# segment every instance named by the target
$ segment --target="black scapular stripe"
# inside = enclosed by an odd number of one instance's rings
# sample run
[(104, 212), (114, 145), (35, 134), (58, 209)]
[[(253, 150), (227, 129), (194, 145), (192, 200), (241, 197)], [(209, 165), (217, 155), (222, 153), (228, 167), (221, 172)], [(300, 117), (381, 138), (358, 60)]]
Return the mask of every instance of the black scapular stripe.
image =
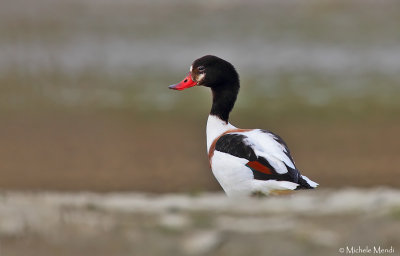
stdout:
[(227, 134), (222, 136), (221, 136), (216, 143), (215, 150), (233, 155), (234, 156), (246, 159), (250, 161), (254, 161), (258, 159), (252, 148), (247, 145), (246, 144), (244, 140), (248, 137), (247, 136), (240, 134)]

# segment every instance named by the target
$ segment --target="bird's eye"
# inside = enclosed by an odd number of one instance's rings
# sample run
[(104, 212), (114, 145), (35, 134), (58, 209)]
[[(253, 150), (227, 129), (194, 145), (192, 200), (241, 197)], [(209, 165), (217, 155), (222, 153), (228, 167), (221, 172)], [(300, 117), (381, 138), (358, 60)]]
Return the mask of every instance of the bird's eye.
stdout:
[(197, 70), (201, 72), (205, 71), (205, 67), (204, 66), (200, 66), (196, 69), (199, 69)]

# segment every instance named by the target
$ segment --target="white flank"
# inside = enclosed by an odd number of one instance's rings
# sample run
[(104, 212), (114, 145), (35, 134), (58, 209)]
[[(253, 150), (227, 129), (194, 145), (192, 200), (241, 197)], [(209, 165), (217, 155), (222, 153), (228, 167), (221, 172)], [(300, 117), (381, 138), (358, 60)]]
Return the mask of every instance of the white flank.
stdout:
[(276, 190), (295, 190), (298, 184), (288, 181), (266, 180), (255, 180), (253, 174), (252, 170), (245, 165), (248, 161), (247, 159), (241, 158), (222, 152), (215, 150), (212, 162), (212, 170), (214, 175), (228, 196), (248, 196), (255, 192), (261, 192), (267, 195)]
[(190, 68), (190, 72), (192, 72), (193, 66), (191, 64)]
[(299, 184), (294, 183), (289, 181), (266, 180), (254, 180), (253, 183), (253, 190), (254, 192), (258, 191), (263, 193), (267, 195), (272, 191), (281, 190), (295, 190)]
[(212, 160), (212, 170), (214, 175), (228, 196), (249, 196), (252, 192), (252, 181), (255, 180), (251, 169), (244, 165), (249, 161), (243, 158), (239, 158), (232, 155), (215, 150)]

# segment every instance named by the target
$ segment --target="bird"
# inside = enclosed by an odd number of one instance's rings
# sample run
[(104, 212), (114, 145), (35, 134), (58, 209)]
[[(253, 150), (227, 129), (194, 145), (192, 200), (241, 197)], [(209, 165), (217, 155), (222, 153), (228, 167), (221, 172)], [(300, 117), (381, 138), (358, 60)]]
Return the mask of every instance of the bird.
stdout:
[(233, 65), (224, 59), (211, 55), (207, 55), (193, 61), (185, 78), (179, 83), (170, 85), (169, 88), (175, 90), (183, 90), (196, 86), (202, 86), (210, 88), (212, 92), (212, 106), (208, 118), (206, 127), (208, 159), (212, 172), (227, 196), (265, 196), (287, 194), (300, 189), (315, 189), (319, 184), (302, 175), (296, 166), (287, 145), (281, 137), (271, 131), (262, 129), (241, 129), (234, 126), (229, 122), (229, 116), (235, 104), (240, 87), (239, 75)]

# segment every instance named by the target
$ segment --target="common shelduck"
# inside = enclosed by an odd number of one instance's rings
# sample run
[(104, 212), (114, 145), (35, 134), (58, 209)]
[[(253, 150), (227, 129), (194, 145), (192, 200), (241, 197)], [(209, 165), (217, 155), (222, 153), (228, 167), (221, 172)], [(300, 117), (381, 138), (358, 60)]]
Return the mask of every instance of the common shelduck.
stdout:
[(207, 149), (210, 166), (214, 175), (228, 196), (266, 195), (279, 194), (299, 189), (313, 189), (319, 185), (300, 173), (295, 164), (286, 143), (277, 135), (267, 130), (257, 129), (240, 129), (229, 123), (229, 115), (235, 103), (240, 86), (239, 76), (232, 64), (216, 56), (206, 55), (194, 61), (187, 76), (179, 83), (169, 86), (170, 89), (183, 90), (197, 85), (211, 88), (213, 98), (212, 106), (207, 123)]

